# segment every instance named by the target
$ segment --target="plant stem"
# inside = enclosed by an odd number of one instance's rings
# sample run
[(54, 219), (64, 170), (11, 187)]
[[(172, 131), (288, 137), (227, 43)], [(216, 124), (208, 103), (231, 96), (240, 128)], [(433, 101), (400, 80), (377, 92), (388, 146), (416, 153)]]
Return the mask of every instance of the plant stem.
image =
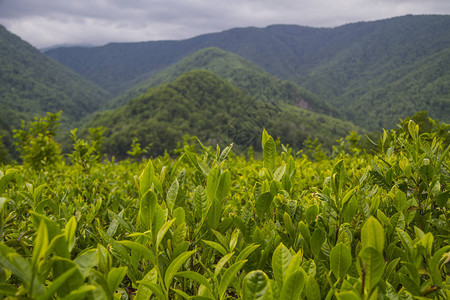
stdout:
[(420, 187), (417, 186), (418, 203), (419, 209), (419, 221), (420, 221), (419, 225), (421, 230), (423, 230), (422, 215), (421, 199), (420, 194)]

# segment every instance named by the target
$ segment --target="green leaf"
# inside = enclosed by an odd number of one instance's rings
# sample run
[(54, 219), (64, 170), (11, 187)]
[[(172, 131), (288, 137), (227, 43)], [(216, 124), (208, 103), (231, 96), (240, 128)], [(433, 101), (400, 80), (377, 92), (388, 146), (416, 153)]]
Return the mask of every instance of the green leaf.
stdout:
[(177, 179), (175, 179), (171, 185), (167, 193), (166, 202), (167, 200), (167, 206), (172, 213), (177, 197), (179, 188), (179, 183)]
[(358, 254), (362, 262), (363, 270), (365, 273), (365, 286), (369, 292), (379, 281), (382, 277), (385, 268), (385, 264), (384, 259), (380, 252), (376, 249), (372, 247), (366, 247)]
[(164, 237), (167, 232), (175, 221), (175, 219), (172, 219), (164, 224), (159, 231), (157, 235), (156, 244), (156, 249), (158, 249), (160, 244)]
[(398, 190), (395, 194), (393, 203), (398, 212), (403, 211), (406, 207), (407, 203), (406, 202), (407, 198), (405, 193), (403, 191), (399, 190)]
[(263, 129), (262, 138), (262, 147), (263, 149), (266, 143), (270, 137), (270, 135), (268, 133), (265, 129)]
[(204, 243), (210, 246), (216, 250), (220, 253), (225, 256), (228, 252), (226, 251), (224, 247), (219, 244), (215, 242), (206, 240), (202, 240)]
[(338, 161), (333, 168), (332, 175), (331, 183), (333, 190), (334, 194), (339, 198), (342, 191), (343, 185), (345, 184), (346, 178), (345, 166), (343, 160)]
[(222, 215), (222, 204), (218, 199), (214, 199), (209, 209), (207, 216), (207, 222), (208, 224), (211, 229), (215, 229), (219, 226)]
[(301, 235), (306, 242), (308, 246), (309, 244), (310, 246), (311, 239), (311, 235), (307, 225), (302, 221), (300, 221), (298, 225), (298, 230), (299, 230)]
[(2, 197), (0, 197), (0, 214), (3, 210), (3, 208), (6, 203), (7, 202), (10, 200)]
[(419, 170), (419, 174), (421, 178), (424, 182), (428, 184), (432, 179), (434, 174), (434, 168), (430, 165), (422, 165)]
[(60, 286), (67, 282), (66, 281), (70, 279), (75, 272), (77, 271), (77, 267), (73, 267), (61, 275), (48, 286), (47, 289), (44, 294), (43, 294), (36, 298), (39, 300), (44, 300), (51, 299), (54, 295)]
[(260, 245), (250, 244), (240, 252), (236, 259), (236, 261), (240, 261), (245, 259), (258, 248), (260, 247)]
[(243, 260), (245, 261), (239, 261), (235, 263), (226, 270), (220, 282), (219, 287), (219, 295), (220, 299), (223, 299), (223, 295), (230, 284), (230, 283), (239, 271), (247, 261), (248, 260)]
[(347, 272), (350, 267), (352, 263), (352, 257), (350, 251), (343, 243), (340, 243), (334, 247), (331, 251), (330, 256), (330, 262), (331, 270), (336, 277), (337, 278), (344, 279), (347, 274)]
[(123, 219), (123, 214), (124, 210), (123, 210), (118, 214), (108, 209), (107, 211), (109, 216), (119, 224), (126, 230), (129, 232), (134, 232), (134, 227), (128, 222)]
[(185, 278), (190, 279), (199, 283), (203, 285), (208, 289), (211, 290), (211, 286), (209, 282), (204, 276), (199, 273), (192, 271), (185, 271), (181, 272), (178, 272), (174, 275), (176, 276), (180, 276)]
[(222, 201), (228, 194), (230, 190), (231, 186), (231, 176), (229, 171), (227, 170), (226, 169), (220, 176), (219, 182), (216, 193), (216, 196), (219, 201)]
[(98, 256), (98, 270), (100, 273), (107, 274), (111, 268), (112, 264), (112, 259), (111, 255), (107, 249), (103, 245), (99, 244), (97, 244)]
[(213, 229), (210, 230), (214, 233), (214, 234), (219, 242), (225, 249), (229, 250), (229, 240), (231, 240), (220, 233), (220, 232)]
[(284, 224), (288, 234), (293, 240), (295, 237), (295, 228), (292, 222), (292, 220), (290, 216), (287, 212), (284, 212), (283, 217)]
[(16, 296), (17, 291), (18, 293), (18, 288), (11, 284), (4, 283), (0, 283), (0, 295), (7, 296)]
[(145, 194), (141, 197), (140, 202), (140, 208), (139, 213), (141, 225), (141, 230), (144, 231), (151, 229), (152, 224), (155, 214), (155, 210), (157, 203), (157, 198), (155, 193), (150, 189), (145, 192)]
[(55, 237), (62, 234), (59, 224), (58, 224), (46, 216), (31, 211), (29, 212), (32, 218), (33, 222), (38, 228), (42, 220), (44, 222), (47, 229), (48, 233), (48, 241), (52, 241), (54, 237)]
[(176, 247), (184, 242), (185, 242), (186, 235), (187, 229), (186, 222), (185, 224), (184, 222), (180, 224), (173, 233), (172, 236), (172, 243), (174, 248), (176, 248)]
[(299, 250), (292, 258), (284, 274), (283, 273), (284, 276), (283, 281), (285, 281), (290, 275), (299, 270), (302, 269), (301, 266), (302, 261), (303, 257), (303, 251), (301, 250)]
[(68, 260), (60, 262), (65, 266), (75, 264), (79, 267), (80, 271), (86, 275), (89, 275), (90, 269), (98, 265), (99, 261), (98, 249), (91, 249), (81, 253), (72, 261)]
[(140, 192), (141, 196), (142, 196), (151, 188), (154, 175), (154, 168), (151, 160), (150, 158), (146, 166), (141, 174), (139, 178), (140, 182)]
[(220, 172), (219, 168), (216, 166), (211, 169), (211, 170), (208, 176), (207, 181), (207, 190), (206, 188), (207, 193), (207, 197), (209, 204), (212, 204), (215, 199), (218, 186), (219, 186), (220, 176)]
[(407, 251), (412, 251), (414, 246), (414, 244), (412, 240), (408, 234), (406, 232), (399, 228), (396, 228), (397, 233), (404, 247)]
[(308, 277), (306, 284), (306, 296), (308, 300), (321, 300), (321, 297), (320, 288), (314, 276), (315, 275), (309, 274)]
[(409, 120), (408, 125), (408, 130), (410, 134), (414, 141), (415, 140), (416, 140), (418, 136), (419, 127), (418, 126), (413, 120)]
[(207, 198), (205, 189), (201, 186), (197, 186), (197, 187), (194, 191), (194, 196), (193, 201), (195, 206), (196, 212), (200, 212), (199, 216), (203, 219), (205, 218), (208, 212), (209, 207), (209, 203)]
[[(435, 170), (438, 171), (439, 171), (441, 165), (445, 160), (445, 158), (450, 151), (450, 145), (447, 146), (447, 147), (441, 155), (438, 160), (436, 166)], [(1, 196), (1, 191), (0, 194)]]
[(44, 258), (48, 248), (48, 233), (46, 225), (44, 221), (41, 221), (36, 235), (36, 239), (35, 239), (32, 257), (32, 267), (33, 273), (37, 273), (37, 272), (36, 268), (40, 261)]
[(273, 175), (273, 179), (277, 181), (281, 181), (286, 171), (286, 164), (282, 164), (281, 166), (277, 168)]
[(276, 146), (275, 142), (271, 136), (269, 136), (263, 147), (263, 167), (273, 172), (275, 168), (276, 154), (277, 156), (276, 150)]
[(160, 299), (165, 299), (165, 296), (161, 288), (161, 286), (154, 282), (151, 282), (147, 280), (144, 280), (136, 282), (139, 283), (139, 288), (142, 284), (143, 285), (147, 288)]
[(264, 220), (266, 214), (270, 214), (270, 206), (272, 203), (273, 199), (273, 195), (269, 192), (265, 192), (258, 197), (255, 203), (256, 209), (258, 216), (261, 220)]
[(6, 188), (8, 184), (14, 177), (17, 172), (17, 170), (13, 169), (8, 169), (5, 174), (2, 173), (0, 174), (4, 176), (0, 176), (0, 195), (2, 195), (6, 189)]
[(75, 245), (75, 236), (77, 224), (76, 220), (74, 216), (72, 216), (67, 223), (64, 230), (64, 234), (65, 234), (68, 245), (68, 249), (69, 253), (71, 252)]
[(384, 277), (386, 281), (391, 281), (389, 280), (392, 273), (393, 273), (397, 266), (400, 261), (401, 258), (400, 257), (395, 259), (391, 261), (390, 261), (386, 268), (386, 273), (385, 271)]
[(177, 294), (181, 296), (185, 299), (190, 299), (190, 296), (186, 293), (178, 289), (171, 288), (171, 290), (175, 292)]
[(152, 225), (151, 231), (154, 236), (152, 237), (155, 239), (152, 241), (156, 243), (156, 233), (160, 231), (160, 230), (167, 221), (168, 219), (168, 214), (167, 209), (162, 209), (162, 208), (157, 202), (155, 206), (154, 216), (154, 220), (153, 220), (151, 225)]
[(353, 291), (349, 290), (351, 291), (343, 291), (336, 294), (336, 298), (339, 300), (361, 300), (361, 297)]
[(438, 266), (440, 261), (444, 258), (445, 253), (450, 250), (450, 245), (448, 245), (443, 247), (436, 251), (432, 257), (428, 262), (428, 268), (430, 271), (431, 278), (434, 285), (440, 286), (442, 283), (442, 276), (439, 270)]
[(187, 252), (181, 254), (172, 261), (168, 267), (165, 273), (164, 278), (164, 282), (166, 287), (169, 288), (174, 276), (189, 257), (193, 255), (195, 252), (195, 250)]
[(293, 257), (293, 256), (290, 252), (283, 244), (284, 243), (280, 243), (280, 244), (275, 250), (272, 257), (272, 267), (274, 275), (274, 277), (280, 289), (283, 285), (283, 279), (286, 277), (285, 274), (290, 263)]
[(229, 241), (229, 247), (230, 251), (233, 251), (236, 246), (237, 245), (240, 234), (240, 231), (236, 229), (232, 234)]
[[(91, 249), (78, 255), (78, 257), (73, 261), (69, 259), (65, 258), (61, 258), (57, 256), (53, 256), (51, 264), (53, 276), (53, 280), (65, 274), (67, 270), (74, 269), (76, 270), (64, 283), (57, 288), (57, 292), (58, 296), (63, 297), (67, 295), (72, 291), (82, 286), (85, 280), (85, 276), (91, 275), (91, 272), (97, 272), (92, 268), (98, 260), (96, 255), (97, 249)], [(102, 275), (99, 276), (103, 277)]]
[(361, 231), (361, 240), (363, 248), (372, 247), (376, 249), (379, 253), (383, 253), (385, 237), (384, 239), (384, 230), (382, 226), (376, 218), (371, 215), (368, 220), (364, 224)]
[(322, 246), (326, 238), (325, 234), (321, 229), (317, 228), (316, 228), (312, 235), (310, 244), (311, 252), (317, 257), (320, 255)]
[(383, 224), (387, 226), (388, 225), (390, 225), (390, 220), (379, 208), (377, 211), (377, 217)]
[(61, 234), (53, 238), (50, 244), (47, 248), (50, 249), (58, 256), (66, 258), (70, 258), (69, 247), (66, 236), (64, 233)]
[(215, 277), (217, 277), (222, 269), (225, 265), (231, 258), (234, 254), (234, 252), (231, 252), (224, 256), (217, 262), (214, 273)]
[(44, 188), (47, 187), (47, 184), (42, 184), (40, 185), (34, 189), (33, 194), (33, 199), (35, 204), (37, 204), (37, 202), (41, 196)]
[(227, 159), (228, 155), (230, 152), (233, 146), (233, 143), (228, 146), (224, 148), (224, 149), (221, 153), (219, 157), (218, 162), (219, 164), (223, 161)]
[[(152, 291), (149, 287), (143, 284), (139, 284), (137, 290), (135, 299), (138, 300), (148, 300), (150, 299), (153, 292)], [(157, 282), (158, 275), (156, 267), (155, 267), (147, 273), (144, 277), (142, 281), (156, 284)]]
[(95, 285), (83, 285), (76, 289), (71, 291), (70, 293), (63, 298), (61, 299), (66, 300), (73, 300), (84, 299), (86, 294), (94, 291), (98, 289), (97, 288)]
[(267, 300), (272, 299), (271, 287), (270, 284), (269, 279), (263, 271), (257, 270), (258, 271), (253, 271), (247, 274), (243, 281), (242, 300)]
[(119, 256), (123, 261), (127, 263), (131, 263), (131, 259), (127, 252), (125, 247), (119, 243), (117, 241), (106, 234), (105, 234), (101, 228), (98, 228), (98, 231), (101, 237), (104, 241), (112, 246), (113, 254), (115, 254)]
[(107, 276), (107, 280), (109, 288), (113, 292), (117, 289), (125, 276), (127, 272), (127, 268), (125, 265), (124, 267), (120, 267), (114, 268), (111, 269)]
[(404, 274), (400, 273), (398, 276), (400, 283), (412, 294), (416, 296), (421, 296), (421, 292), (420, 288), (414, 281)]
[(290, 299), (294, 300), (296, 299), (300, 299), (301, 294), (306, 282), (306, 278), (307, 276), (303, 269), (300, 268), (298, 271), (296, 271), (289, 276), (287, 278), (282, 287), (280, 299)]

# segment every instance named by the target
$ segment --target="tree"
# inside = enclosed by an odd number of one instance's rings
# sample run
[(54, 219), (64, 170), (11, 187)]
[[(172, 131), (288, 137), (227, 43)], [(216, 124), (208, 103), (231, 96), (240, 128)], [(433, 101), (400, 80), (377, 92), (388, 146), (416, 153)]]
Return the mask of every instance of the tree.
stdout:
[(61, 112), (55, 113), (49, 113), (44, 117), (36, 116), (35, 121), (30, 123), (27, 129), (25, 123), (26, 122), (22, 121), (21, 129), (14, 130), (14, 137), (16, 140), (15, 144), (19, 151), (24, 164), (36, 170), (39, 170), (46, 166), (54, 164), (61, 160), (61, 147), (54, 139), (58, 129)]

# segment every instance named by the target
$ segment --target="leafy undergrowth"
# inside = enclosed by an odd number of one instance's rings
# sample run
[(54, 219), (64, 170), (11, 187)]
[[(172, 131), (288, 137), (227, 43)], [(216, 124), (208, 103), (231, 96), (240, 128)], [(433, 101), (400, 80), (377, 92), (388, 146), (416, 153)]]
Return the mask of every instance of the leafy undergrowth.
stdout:
[(288, 148), (277, 149), (275, 140), (264, 130), (262, 138), (263, 152), (261, 160), (234, 155), (230, 146), (218, 151), (206, 148), (199, 154), (187, 147), (177, 160), (166, 156), (143, 162), (100, 162), (85, 159), (84, 143), (77, 143), (78, 155), (72, 155), (73, 165), (61, 162), (36, 172), (22, 166), (4, 167), (0, 175), (0, 227), (2, 238), (0, 247), (0, 295), (12, 299), (269, 299), (450, 299), (450, 283), (449, 148), (432, 134), (419, 134), (419, 127), (411, 120), (405, 130), (385, 132), (377, 144), (380, 150), (374, 155), (359, 153), (351, 155), (342, 152), (332, 159), (312, 161), (304, 155), (296, 155)]

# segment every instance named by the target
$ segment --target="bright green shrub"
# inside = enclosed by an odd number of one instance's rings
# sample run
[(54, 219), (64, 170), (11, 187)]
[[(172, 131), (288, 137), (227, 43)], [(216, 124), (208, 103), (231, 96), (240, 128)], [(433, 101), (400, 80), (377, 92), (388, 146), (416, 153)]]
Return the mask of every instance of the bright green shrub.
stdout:
[(21, 154), (20, 156), (24, 165), (31, 167), (35, 170), (39, 170), (46, 166), (51, 166), (61, 160), (61, 151), (60, 146), (54, 139), (58, 129), (61, 112), (53, 113), (49, 113), (44, 117), (36, 117), (34, 122), (30, 123), (27, 129), (23, 121), (21, 128), (22, 129), (14, 130), (14, 137), (16, 140), (16, 146)]

